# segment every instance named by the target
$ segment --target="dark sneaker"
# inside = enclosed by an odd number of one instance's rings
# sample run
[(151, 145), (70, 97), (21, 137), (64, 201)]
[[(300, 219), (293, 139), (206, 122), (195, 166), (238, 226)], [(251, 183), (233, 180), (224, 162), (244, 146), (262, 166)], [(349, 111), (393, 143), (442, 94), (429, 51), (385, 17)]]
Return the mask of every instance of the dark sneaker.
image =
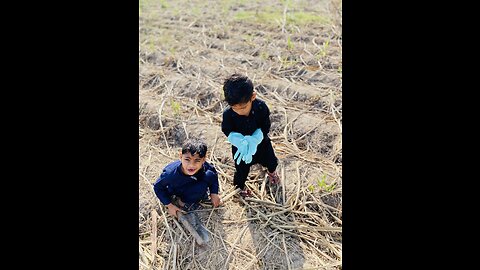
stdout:
[(275, 171), (272, 173), (271, 173), (267, 171), (268, 177), (269, 180), (271, 184), (278, 184), (280, 181), (280, 179), (276, 171)]

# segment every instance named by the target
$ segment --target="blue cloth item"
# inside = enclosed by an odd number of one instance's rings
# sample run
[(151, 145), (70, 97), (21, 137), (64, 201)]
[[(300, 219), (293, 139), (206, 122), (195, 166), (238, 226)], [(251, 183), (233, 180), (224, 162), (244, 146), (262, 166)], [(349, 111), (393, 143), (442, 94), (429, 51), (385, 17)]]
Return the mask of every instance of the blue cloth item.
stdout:
[(178, 196), (181, 200), (187, 204), (191, 204), (196, 203), (206, 196), (208, 189), (211, 193), (218, 194), (219, 190), (218, 177), (217, 173), (214, 167), (207, 162), (204, 162), (203, 166), (195, 175), (191, 176), (185, 175), (181, 170), (181, 161), (177, 160), (167, 165), (159, 177), (153, 185), (155, 193), (164, 206), (172, 203), (172, 196), (174, 195)]
[(243, 144), (244, 144), (244, 135), (241, 134), (237, 132), (230, 132), (230, 133), (227, 138), (227, 139), (230, 143), (238, 148)]
[[(260, 128), (262, 132), (260, 142), (270, 143), (270, 139), (268, 138), (268, 134), (271, 124), (269, 117), (270, 113), (269, 109), (265, 102), (257, 98), (252, 103), (252, 107), (248, 116), (239, 115), (232, 110), (231, 105), (225, 109), (222, 115), (222, 131), (228, 138), (232, 132), (239, 133), (242, 135), (252, 136)], [(236, 161), (236, 165), (239, 165), (242, 160), (249, 163), (253, 162), (253, 155), (255, 155), (258, 148), (248, 141), (248, 136), (247, 139), (247, 149), (241, 149), (236, 151), (241, 145), (236, 145), (232, 142), (232, 153)], [(248, 147), (252, 147), (249, 152)]]
[(264, 137), (261, 128), (258, 128), (251, 136), (258, 140), (257, 145), (262, 141)]
[(263, 133), (262, 131), (259, 127), (250, 137), (249, 135), (245, 136), (245, 140), (248, 142), (248, 146), (247, 153), (243, 156), (242, 160), (244, 160), (246, 164), (249, 164), (252, 160), (252, 156), (256, 153), (258, 144), (260, 144), (263, 139)]
[(243, 135), (251, 135), (256, 129), (261, 128), (265, 137), (264, 139), (268, 140), (267, 134), (269, 133), (271, 125), (270, 118), (269, 119), (270, 112), (268, 107), (265, 102), (261, 100), (257, 98), (252, 102), (252, 108), (250, 114), (247, 116), (239, 115), (232, 110), (231, 106), (226, 107), (226, 108), (222, 114), (222, 123), (221, 125), (222, 131), (227, 138), (231, 132), (237, 132)]
[(237, 147), (237, 151), (234, 156), (234, 160), (236, 160), (237, 165), (238, 165), (247, 153), (248, 149), (248, 142), (243, 135), (237, 132), (230, 132), (227, 139), (230, 143), (236, 147)]

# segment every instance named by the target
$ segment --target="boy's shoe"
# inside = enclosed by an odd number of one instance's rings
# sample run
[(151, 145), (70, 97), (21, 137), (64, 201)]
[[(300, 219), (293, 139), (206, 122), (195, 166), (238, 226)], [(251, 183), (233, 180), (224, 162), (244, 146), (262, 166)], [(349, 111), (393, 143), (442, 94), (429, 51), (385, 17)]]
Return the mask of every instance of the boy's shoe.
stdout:
[(239, 192), (240, 196), (242, 196), (242, 198), (251, 197), (253, 196), (251, 191), (247, 188), (244, 188), (243, 190)]
[(268, 171), (267, 169), (268, 178), (271, 184), (278, 184), (280, 181), (280, 179), (276, 171), (275, 171), (272, 173), (268, 172)]

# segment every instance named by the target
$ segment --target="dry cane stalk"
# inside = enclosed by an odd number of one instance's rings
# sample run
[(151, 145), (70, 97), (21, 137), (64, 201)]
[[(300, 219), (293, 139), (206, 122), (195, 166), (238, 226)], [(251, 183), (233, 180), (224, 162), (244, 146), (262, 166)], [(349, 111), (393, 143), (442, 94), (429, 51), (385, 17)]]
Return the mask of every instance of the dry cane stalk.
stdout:
[(148, 261), (146, 256), (145, 255), (145, 254), (141, 245), (139, 245), (139, 254), (140, 252), (142, 262), (146, 265), (148, 265)]
[(167, 151), (170, 155), (170, 147), (166, 138), (163, 125), (162, 122), (162, 111), (164, 104), (166, 100), (164, 99), (162, 102), (160, 107), (158, 111), (159, 121), (161, 129), (162, 134), (165, 141), (166, 147), (167, 147)]
[(287, 266), (289, 270), (291, 269), (290, 262), (288, 254), (288, 252), (285, 241), (285, 236), (286, 235), (282, 234), (282, 240), (285, 253), (285, 258), (287, 262)]
[(299, 162), (296, 163), (297, 177), (298, 178), (297, 185), (297, 190), (295, 200), (293, 204), (294, 208), (297, 205), (300, 191), (301, 181), (301, 177), (299, 169)]
[(177, 244), (175, 243), (173, 243), (173, 270), (176, 270), (177, 256)]
[(285, 184), (285, 168), (286, 167), (282, 166), (281, 173), (282, 177), (281, 181), (282, 189), (282, 204), (285, 204), (286, 203)]
[(180, 211), (177, 212), (178, 219), (190, 233), (194, 238), (199, 246), (200, 245), (206, 244), (205, 243), (204, 241), (195, 229), (188, 221), (185, 217), (183, 213)]
[(236, 194), (240, 192), (241, 190), (242, 189), (238, 188), (236, 189), (230, 193), (226, 195), (221, 199), (223, 205), (226, 202), (232, 197)]
[(153, 209), (151, 213), (152, 221), (152, 233), (151, 238), (152, 244), (151, 248), (152, 258), (152, 268), (154, 265), (156, 252), (157, 246), (156, 247), (157, 241), (157, 213), (155, 209)]
[(182, 227), (177, 220), (177, 219), (174, 218), (174, 219), (171, 220), (176, 224), (174, 225), (178, 226), (176, 227), (180, 229), (181, 233), (181, 235), (185, 235), (183, 236), (187, 237), (187, 233), (184, 231)]
[(229, 259), (234, 249), (237, 244), (237, 243), (241, 238), (245, 232), (248, 227), (249, 226), (245, 226), (242, 230), (238, 235), (233, 244), (232, 243), (232, 248), (231, 248), (226, 260), (225, 259), (225, 264), (224, 269), (227, 269), (229, 261)]

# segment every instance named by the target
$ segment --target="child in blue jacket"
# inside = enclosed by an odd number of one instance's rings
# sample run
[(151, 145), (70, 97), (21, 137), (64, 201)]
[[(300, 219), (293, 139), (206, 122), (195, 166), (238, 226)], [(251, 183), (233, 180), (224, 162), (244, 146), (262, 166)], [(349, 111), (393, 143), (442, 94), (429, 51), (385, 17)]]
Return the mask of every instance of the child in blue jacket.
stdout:
[[(175, 161), (167, 165), (159, 177), (154, 184), (154, 190), (161, 203), (167, 207), (170, 215), (177, 217), (177, 211), (186, 211), (197, 208), (200, 201), (207, 199), (209, 192), (211, 201), (214, 207), (220, 206), (220, 199), (218, 193), (219, 189), (218, 176), (214, 167), (206, 161), (207, 146), (202, 140), (192, 138), (185, 141), (180, 154), (180, 160)], [(178, 206), (174, 204), (176, 198)]]

